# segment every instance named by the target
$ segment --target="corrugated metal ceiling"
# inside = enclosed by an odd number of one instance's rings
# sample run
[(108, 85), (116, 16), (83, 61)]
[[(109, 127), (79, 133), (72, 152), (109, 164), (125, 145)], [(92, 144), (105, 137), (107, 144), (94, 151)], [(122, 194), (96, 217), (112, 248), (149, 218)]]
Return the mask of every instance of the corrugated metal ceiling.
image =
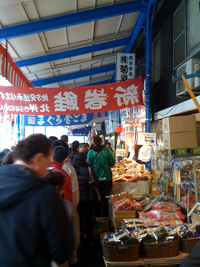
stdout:
[[(89, 21), (85, 23), (81, 23), (83, 15), (83, 11), (88, 10), (92, 13), (96, 9), (103, 7), (108, 7), (117, 5), (121, 3), (132, 3), (140, 5), (140, 1), (134, 0), (22, 0), (0, 0), (0, 24), (2, 28), (7, 29), (16, 25), (20, 25), (55, 17), (58, 16), (74, 14), (74, 16), (80, 14), (80, 21), (71, 26), (63, 27), (26, 35), (8, 39), (8, 50), (13, 59), (16, 63), (26, 59), (38, 58), (42, 61), (42, 56), (58, 53), (65, 51), (73, 51), (73, 50), (125, 38), (130, 36), (137, 21), (140, 11), (123, 14), (96, 20)], [(20, 67), (30, 82), (56, 77), (67, 74), (74, 73), (80, 73), (85, 70), (103, 67), (109, 65), (115, 64), (116, 53), (125, 49), (125, 45), (107, 49), (69, 57), (47, 62), (42, 62), (38, 64)], [(43, 85), (46, 87), (58, 87), (77, 86), (107, 80), (111, 80), (114, 73), (114, 70), (83, 77), (79, 77), (64, 81), (53, 82)], [(4, 39), (1, 43), (5, 46), (6, 42)]]

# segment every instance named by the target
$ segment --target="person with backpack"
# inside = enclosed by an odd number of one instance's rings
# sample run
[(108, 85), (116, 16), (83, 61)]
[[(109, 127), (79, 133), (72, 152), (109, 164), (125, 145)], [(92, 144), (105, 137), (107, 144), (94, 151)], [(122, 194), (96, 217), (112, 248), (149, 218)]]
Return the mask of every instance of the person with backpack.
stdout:
[(112, 185), (112, 176), (111, 167), (114, 166), (114, 165), (116, 161), (113, 154), (110, 149), (103, 145), (102, 142), (102, 138), (99, 136), (94, 136), (93, 141), (94, 145), (92, 149), (90, 149), (87, 155), (88, 164), (94, 167), (94, 169), (96, 173), (99, 178), (100, 183), (98, 189), (101, 195), (101, 200), (97, 205), (96, 203), (95, 213), (96, 217), (108, 217), (108, 200), (107, 196), (111, 194), (110, 193)]

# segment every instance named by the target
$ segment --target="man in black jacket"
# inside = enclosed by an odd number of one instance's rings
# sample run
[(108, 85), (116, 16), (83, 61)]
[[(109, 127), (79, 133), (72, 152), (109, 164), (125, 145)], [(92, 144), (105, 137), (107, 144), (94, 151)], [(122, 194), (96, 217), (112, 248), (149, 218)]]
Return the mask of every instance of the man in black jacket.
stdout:
[(200, 242), (199, 240), (192, 250), (185, 260), (184, 260), (180, 266), (181, 267), (195, 267), (200, 266)]
[(46, 170), (50, 163), (51, 155), (51, 141), (41, 134), (32, 135), (21, 141), (17, 145), (14, 152), (14, 164), (6, 165), (0, 167), (0, 267), (50, 267), (50, 260), (54, 260), (58, 263), (61, 264), (68, 260), (69, 248), (70, 241), (68, 235), (69, 230), (69, 225), (62, 202), (53, 185), (48, 184), (48, 180), (42, 177), (46, 177)]

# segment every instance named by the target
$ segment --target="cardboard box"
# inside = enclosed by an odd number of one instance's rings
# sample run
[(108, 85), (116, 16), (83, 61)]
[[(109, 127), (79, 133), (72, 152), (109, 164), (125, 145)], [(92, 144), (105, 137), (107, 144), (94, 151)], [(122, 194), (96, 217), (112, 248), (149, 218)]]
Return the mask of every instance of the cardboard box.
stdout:
[(121, 220), (124, 219), (131, 219), (136, 217), (136, 211), (115, 211), (115, 209), (114, 209), (112, 200), (110, 197), (109, 202), (109, 218), (112, 225), (115, 229), (116, 230), (121, 228)]
[(185, 148), (189, 148), (196, 147), (197, 145), (197, 140), (196, 131), (192, 131), (194, 132), (190, 132), (168, 133), (163, 134), (163, 140), (164, 148), (167, 149), (174, 149)]
[(128, 193), (130, 192), (134, 195), (138, 195), (147, 193), (148, 195), (150, 190), (150, 185), (149, 181), (139, 181), (137, 182), (115, 182), (113, 183), (112, 194), (118, 194), (124, 192)]
[(158, 135), (162, 134), (163, 132), (162, 120), (157, 120), (152, 122), (151, 123), (151, 131), (152, 133), (156, 133)]
[(195, 115), (192, 115), (188, 116), (180, 116), (164, 118), (162, 120), (163, 129), (163, 133), (169, 133), (186, 132), (195, 132), (196, 130), (196, 120)]
[(97, 235), (105, 232), (110, 232), (110, 222), (109, 217), (97, 217), (96, 220), (96, 233)]
[(115, 211), (113, 207), (112, 221), (113, 227), (114, 225), (115, 230), (118, 229), (122, 228), (121, 227), (121, 220), (124, 219), (131, 219), (136, 217), (136, 211)]
[(193, 212), (191, 215), (192, 223), (199, 222), (200, 222), (200, 215), (196, 214), (198, 213)]
[(152, 183), (151, 186), (151, 195), (155, 195), (156, 196), (160, 195), (160, 194), (159, 190), (155, 184), (156, 183)]

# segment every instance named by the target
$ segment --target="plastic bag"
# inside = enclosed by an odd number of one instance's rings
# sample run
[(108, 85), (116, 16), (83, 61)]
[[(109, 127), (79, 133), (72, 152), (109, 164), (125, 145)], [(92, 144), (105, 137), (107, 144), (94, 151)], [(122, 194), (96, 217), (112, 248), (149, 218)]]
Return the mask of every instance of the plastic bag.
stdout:
[(185, 218), (185, 217), (180, 211), (170, 210), (152, 210), (148, 212), (154, 219), (158, 219), (162, 221), (169, 220), (178, 220), (176, 219), (184, 220)]
[(127, 210), (126, 211), (130, 210), (134, 210), (134, 206), (133, 205), (129, 199), (122, 199), (120, 200), (119, 200), (113, 204), (115, 210), (118, 211), (123, 211)]
[(172, 210), (180, 210), (180, 207), (177, 205), (172, 203), (166, 202), (155, 202), (152, 204), (152, 208), (155, 210), (163, 209)]

